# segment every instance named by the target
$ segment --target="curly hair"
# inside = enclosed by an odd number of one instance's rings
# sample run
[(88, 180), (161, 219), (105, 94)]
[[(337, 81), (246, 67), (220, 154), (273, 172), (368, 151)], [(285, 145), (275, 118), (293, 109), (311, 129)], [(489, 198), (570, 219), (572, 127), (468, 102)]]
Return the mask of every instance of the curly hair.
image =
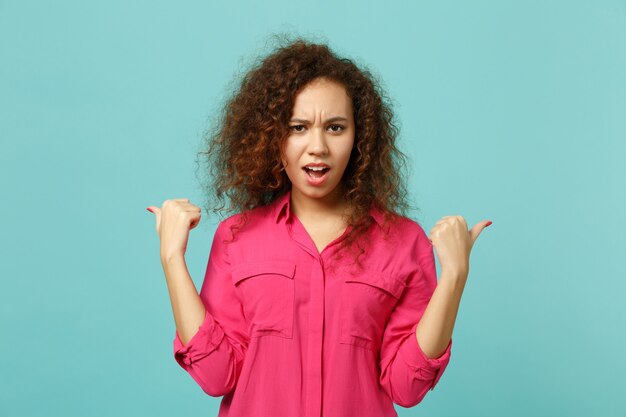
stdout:
[[(282, 167), (280, 151), (290, 133), (289, 124), (296, 96), (308, 83), (320, 77), (341, 83), (352, 100), (355, 125), (355, 138), (351, 155), (342, 179), (346, 191), (345, 198), (350, 208), (348, 223), (352, 228), (337, 252), (341, 256), (342, 248), (351, 248), (356, 239), (359, 252), (355, 260), (360, 267), (359, 258), (365, 251), (357, 239), (367, 231), (373, 220), (369, 214), (370, 207), (375, 206), (383, 213), (386, 227), (399, 215), (403, 217), (411, 206), (406, 200), (407, 193), (402, 169), (406, 167), (406, 156), (394, 146), (399, 130), (394, 123), (391, 106), (375, 77), (366, 69), (361, 69), (350, 59), (337, 56), (327, 44), (308, 41), (299, 36), (293, 39), (286, 35), (273, 35), (280, 43), (273, 51), (253, 64), (227, 98), (211, 129), (206, 132), (204, 148), (200, 153), (208, 164), (209, 184), (204, 188), (210, 188), (206, 194), (209, 198), (207, 208), (215, 212), (241, 212), (240, 221), (234, 228), (241, 228), (247, 221), (247, 210), (270, 204), (291, 189), (291, 182)], [(230, 207), (224, 208), (224, 196), (230, 199)], [(211, 208), (213, 201), (220, 202), (216, 208)]]

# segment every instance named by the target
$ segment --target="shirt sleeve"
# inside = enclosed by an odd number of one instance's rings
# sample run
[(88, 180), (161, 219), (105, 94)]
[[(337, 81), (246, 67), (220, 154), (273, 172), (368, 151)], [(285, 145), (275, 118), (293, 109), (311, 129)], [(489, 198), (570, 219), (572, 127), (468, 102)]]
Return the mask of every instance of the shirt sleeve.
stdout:
[(223, 241), (227, 237), (228, 226), (222, 221), (215, 232), (200, 296), (206, 311), (204, 320), (192, 338), (184, 346), (176, 330), (174, 341), (174, 357), (178, 364), (185, 369), (203, 390), (208, 395), (216, 397), (225, 395), (232, 391), (236, 385), (239, 377), (249, 341), (249, 337), (241, 303), (235, 293), (235, 289), (231, 279), (231, 270), (226, 247)]
[(417, 341), (416, 334), (416, 328), (428, 304), (437, 285), (436, 269), (433, 248), (427, 238), (425, 243), (421, 243), (422, 251), (426, 251), (425, 255), (420, 255), (417, 269), (408, 281), (403, 293), (391, 315), (384, 332), (380, 354), (380, 384), (390, 397), (394, 403), (406, 408), (415, 406), (423, 399), (429, 390), (433, 390), (441, 377), (449, 362), (451, 351), (452, 339), (443, 353), (437, 358), (428, 358), (422, 350)]

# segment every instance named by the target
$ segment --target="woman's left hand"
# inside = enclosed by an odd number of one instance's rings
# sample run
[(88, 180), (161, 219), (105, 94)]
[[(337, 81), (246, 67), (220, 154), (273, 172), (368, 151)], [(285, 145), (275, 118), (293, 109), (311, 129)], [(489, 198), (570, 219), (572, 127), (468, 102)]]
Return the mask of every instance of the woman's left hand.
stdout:
[(492, 223), (489, 221), (482, 221), (473, 226), (469, 231), (465, 219), (461, 216), (445, 216), (438, 221), (430, 231), (429, 240), (435, 249), (442, 271), (445, 270), (451, 272), (453, 276), (457, 276), (462, 279), (466, 279), (469, 273), (469, 261), (470, 253), (475, 241), (483, 230)]

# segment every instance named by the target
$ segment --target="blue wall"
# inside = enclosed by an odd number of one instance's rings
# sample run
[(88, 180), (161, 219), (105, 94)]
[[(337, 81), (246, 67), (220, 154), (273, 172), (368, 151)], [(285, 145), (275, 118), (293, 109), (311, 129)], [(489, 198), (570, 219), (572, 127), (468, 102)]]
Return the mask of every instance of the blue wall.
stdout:
[[(393, 103), (401, 129), (400, 146), (411, 158), (410, 190), (422, 212), (416, 217), (428, 231), (444, 215), (463, 215), (470, 226), (487, 218), (494, 222), (480, 236), (471, 254), (471, 269), (455, 326), (452, 360), (438, 386), (415, 409), (396, 408), (401, 416), (626, 416), (625, 347), (626, 244), (624, 239), (626, 122), (626, 5), (625, 1), (415, 2), (405, 4), (275, 1), (245, 4), (236, 2), (0, 1), (0, 252), (2, 260), (0, 386), (0, 416), (216, 416), (220, 399), (207, 396), (173, 360), (172, 345), (175, 329), (167, 288), (159, 260), (154, 218), (145, 208), (169, 198), (188, 198), (197, 205), (203, 199), (194, 163), (201, 137), (233, 77), (258, 52), (273, 32), (294, 32), (314, 37), (368, 68), (380, 78)], [(217, 219), (203, 211), (203, 223), (192, 231), (187, 252), (189, 270), (199, 288)]]

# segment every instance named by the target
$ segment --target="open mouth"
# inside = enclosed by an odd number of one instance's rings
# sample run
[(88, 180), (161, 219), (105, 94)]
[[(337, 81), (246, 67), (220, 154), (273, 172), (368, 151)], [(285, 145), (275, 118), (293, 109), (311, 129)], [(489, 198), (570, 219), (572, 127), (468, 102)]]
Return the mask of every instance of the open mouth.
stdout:
[(331, 168), (313, 169), (305, 167), (304, 170), (307, 174), (310, 177), (316, 179), (322, 178), (330, 169)]

